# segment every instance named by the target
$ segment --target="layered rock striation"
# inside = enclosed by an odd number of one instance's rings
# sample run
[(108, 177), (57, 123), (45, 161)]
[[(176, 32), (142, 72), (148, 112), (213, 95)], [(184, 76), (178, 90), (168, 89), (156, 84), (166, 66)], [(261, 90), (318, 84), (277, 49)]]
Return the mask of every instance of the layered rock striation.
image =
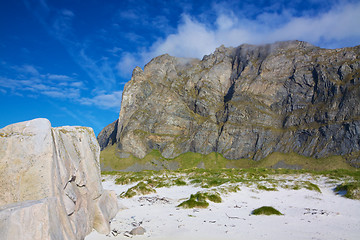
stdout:
[(95, 228), (98, 232), (106, 234), (110, 231), (109, 220), (115, 216), (118, 210), (117, 199), (114, 192), (102, 189), (99, 160), (100, 149), (92, 129), (84, 127), (64, 127), (52, 128), (48, 119), (36, 119), (29, 121), (10, 125), (0, 130), (0, 231), (1, 239), (71, 240), (82, 239)]
[(119, 119), (98, 135), (98, 139), (102, 149), (115, 143), (121, 152), (127, 152), (141, 158), (154, 149), (158, 149), (165, 158), (172, 158), (188, 151), (205, 154), (217, 152), (229, 159), (249, 158), (255, 160), (261, 159), (273, 152), (293, 152), (306, 156), (317, 158), (335, 155), (341, 155), (354, 165), (360, 164), (360, 46), (340, 49), (323, 49), (302, 41), (288, 41), (264, 45), (242, 45), (236, 48), (219, 47), (214, 53), (206, 56), (202, 60), (177, 58), (167, 55), (159, 56), (146, 65), (143, 70), (138, 67), (134, 69), (131, 80), (125, 86)]

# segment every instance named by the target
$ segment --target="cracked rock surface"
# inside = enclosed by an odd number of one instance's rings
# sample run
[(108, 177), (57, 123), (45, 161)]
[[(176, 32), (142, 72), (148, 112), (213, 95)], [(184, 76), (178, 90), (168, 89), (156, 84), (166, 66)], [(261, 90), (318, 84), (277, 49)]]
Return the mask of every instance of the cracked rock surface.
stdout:
[(109, 220), (116, 215), (118, 208), (115, 193), (103, 189), (101, 182), (99, 159), (100, 149), (92, 129), (84, 127), (62, 127), (52, 128), (50, 122), (46, 119), (36, 119), (30, 121), (13, 124), (0, 130), (0, 223), (0, 231), (1, 239), (26, 239), (45, 240), (49, 239), (70, 240), (82, 239), (94, 229), (106, 235), (110, 231)]

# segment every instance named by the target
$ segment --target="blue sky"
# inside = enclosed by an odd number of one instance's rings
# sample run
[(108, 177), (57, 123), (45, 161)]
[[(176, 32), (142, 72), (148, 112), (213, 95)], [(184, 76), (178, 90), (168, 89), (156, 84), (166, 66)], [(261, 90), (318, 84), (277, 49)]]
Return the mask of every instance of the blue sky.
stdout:
[(74, 125), (91, 126), (97, 135), (101, 129), (118, 117), (124, 85), (130, 80), (132, 71), (135, 66), (142, 67), (154, 57), (165, 53), (180, 57), (194, 57), (201, 58), (222, 44), (226, 46), (237, 46), (243, 43), (260, 44), (283, 40), (303, 40), (324, 48), (336, 48), (360, 45), (360, 1), (333, 0), (257, 1), (252, 0), (236, 1), (160, 1), (128, 0), (0, 0), (0, 128), (12, 123), (40, 117), (48, 118), (53, 126)]

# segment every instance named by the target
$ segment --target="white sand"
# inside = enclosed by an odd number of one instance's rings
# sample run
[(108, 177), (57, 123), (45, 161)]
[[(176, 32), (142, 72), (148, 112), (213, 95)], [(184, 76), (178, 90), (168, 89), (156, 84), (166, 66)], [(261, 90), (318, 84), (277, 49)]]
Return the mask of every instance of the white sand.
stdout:
[[(184, 209), (175, 207), (191, 195), (204, 189), (190, 186), (163, 188), (156, 189), (157, 193), (146, 195), (150, 201), (153, 197), (164, 198), (170, 202), (159, 201), (153, 203), (140, 196), (136, 196), (130, 199), (119, 199), (119, 203), (128, 209), (121, 210), (111, 224), (111, 228), (120, 232), (116, 237), (111, 234), (107, 236), (99, 234), (94, 231), (86, 237), (86, 240), (102, 240), (129, 239), (123, 233), (130, 231), (139, 224), (146, 229), (146, 233), (142, 235), (130, 236), (134, 239), (173, 239), (177, 240), (206, 239), (255, 239), (298, 240), (315, 239), (338, 240), (342, 239), (351, 240), (360, 239), (360, 201), (348, 199), (335, 194), (332, 190), (335, 184), (327, 184), (325, 177), (312, 182), (319, 186), (322, 193), (305, 189), (297, 190), (289, 190), (280, 188), (276, 191), (260, 191), (253, 187), (249, 187), (239, 184), (241, 190), (235, 193), (222, 194), (222, 203), (211, 203), (207, 209)], [(252, 210), (264, 206), (272, 206), (284, 214), (283, 216), (257, 216), (251, 215)], [(107, 177), (103, 188), (115, 190), (118, 195), (133, 185), (115, 185), (112, 177)]]

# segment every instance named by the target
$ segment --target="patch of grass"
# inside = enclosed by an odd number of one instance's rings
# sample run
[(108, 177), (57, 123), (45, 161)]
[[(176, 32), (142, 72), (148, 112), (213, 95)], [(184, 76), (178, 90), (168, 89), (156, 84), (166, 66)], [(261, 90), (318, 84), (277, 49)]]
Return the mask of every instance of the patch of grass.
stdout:
[(218, 188), (217, 187), (217, 191), (218, 191), (224, 194), (233, 193), (235, 193), (241, 190), (239, 186), (236, 184), (229, 184), (231, 185), (222, 186)]
[(117, 177), (115, 180), (115, 184), (123, 185), (137, 182), (141, 181), (145, 181), (145, 180), (150, 178), (154, 173), (153, 171), (142, 171), (140, 172), (118, 172)]
[(252, 215), (284, 215), (281, 212), (270, 206), (264, 206), (262, 207), (261, 207), (252, 211)]
[(277, 191), (277, 189), (273, 187), (267, 187), (263, 185), (257, 185), (257, 189), (259, 190), (270, 191)]
[(187, 208), (206, 208), (210, 205), (209, 204), (206, 200), (206, 197), (204, 193), (199, 192), (195, 194), (191, 194), (190, 198), (187, 200), (179, 204), (178, 207)]
[(213, 202), (216, 203), (221, 203), (222, 201), (222, 200), (219, 193), (208, 193), (206, 196), (208, 200)]
[(296, 184), (292, 186), (293, 191), (294, 190), (298, 190), (302, 188), (298, 185)]
[(137, 195), (142, 194), (140, 195), (145, 195), (150, 193), (154, 193), (157, 191), (150, 186), (150, 185), (143, 182), (139, 182), (138, 184), (133, 187), (129, 188), (126, 192), (121, 194), (120, 197), (127, 198), (131, 198)]
[(120, 158), (118, 155), (119, 152), (116, 145), (112, 145), (107, 147), (101, 151), (100, 156), (101, 169), (108, 169), (112, 171), (115, 170), (123, 170), (137, 163), (142, 163), (146, 164), (145, 159), (141, 159), (137, 158), (130, 154), (129, 153), (129, 157), (125, 158)]
[(195, 194), (191, 194), (190, 198), (187, 200), (179, 204), (178, 207), (189, 208), (206, 208), (210, 205), (209, 204), (207, 201), (207, 200), (211, 201), (215, 203), (220, 203), (223, 201), (222, 200), (219, 193), (215, 192), (209, 192), (211, 193), (203, 192), (198, 192)]
[(315, 184), (312, 183), (308, 181), (304, 182), (304, 185), (305, 183), (304, 188), (309, 189), (307, 190), (315, 191), (321, 193), (321, 191), (319, 187)]
[(215, 187), (219, 186), (230, 181), (229, 179), (217, 178), (209, 178), (205, 180), (205, 184), (204, 181), (202, 187), (204, 188), (208, 188)]
[(184, 186), (188, 184), (184, 181), (184, 180), (180, 178), (181, 179), (176, 179), (174, 182), (175, 185), (178, 186)]
[(344, 191), (345, 193), (343, 196), (350, 199), (355, 199), (360, 200), (360, 183), (358, 182), (352, 182), (348, 183), (344, 183), (339, 185), (335, 188), (335, 192), (339, 192)]

